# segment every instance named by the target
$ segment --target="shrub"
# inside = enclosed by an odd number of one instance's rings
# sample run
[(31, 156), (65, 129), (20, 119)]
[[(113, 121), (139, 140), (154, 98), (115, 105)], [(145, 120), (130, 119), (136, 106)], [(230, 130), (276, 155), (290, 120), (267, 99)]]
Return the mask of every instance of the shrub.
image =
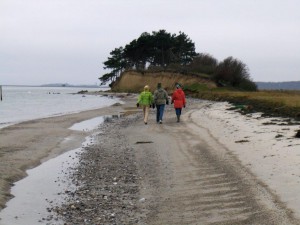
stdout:
[(217, 59), (216, 59), (212, 56), (206, 53), (200, 53), (195, 57), (194, 57), (192, 62), (189, 64), (188, 68), (190, 72), (203, 73), (211, 75), (214, 73), (218, 63)]
[(216, 69), (214, 76), (214, 78), (217, 84), (219, 83), (223, 83), (228, 84), (234, 87), (238, 87), (240, 86), (242, 82), (247, 83), (246, 81), (250, 81), (248, 69), (246, 65), (241, 61), (232, 57), (227, 57), (229, 58), (224, 59), (224, 61), (220, 62)]
[(245, 79), (244, 81), (243, 79), (239, 85), (239, 88), (246, 91), (257, 91), (257, 87), (256, 83), (250, 80)]
[(209, 89), (207, 85), (208, 84), (200, 83), (193, 83), (195, 84), (187, 85), (186, 85), (183, 87), (184, 91), (197, 92), (204, 91), (208, 91)]

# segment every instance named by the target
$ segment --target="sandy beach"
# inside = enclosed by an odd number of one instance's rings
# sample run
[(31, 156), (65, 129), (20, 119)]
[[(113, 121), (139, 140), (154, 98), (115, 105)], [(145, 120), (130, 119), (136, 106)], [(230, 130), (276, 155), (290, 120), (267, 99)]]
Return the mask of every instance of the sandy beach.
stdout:
[(6, 201), (11, 197), (9, 194), (9, 190), (12, 184), (26, 175), (25, 171), (38, 165), (42, 162), (54, 157), (66, 151), (80, 147), (89, 133), (85, 131), (79, 131), (68, 129), (74, 124), (86, 120), (100, 116), (117, 114), (124, 111), (123, 107), (119, 106), (113, 106), (104, 108), (76, 113), (67, 115), (34, 120), (21, 123), (4, 128), (0, 130), (0, 155), (1, 159), (0, 170), (0, 208), (4, 207)]
[(51, 213), (62, 220), (67, 224), (279, 224), (300, 224), (300, 195), (297, 191), (300, 185), (300, 156), (298, 152), (300, 140), (294, 137), (300, 125), (286, 118), (268, 118), (259, 113), (243, 115), (227, 103), (189, 99), (180, 123), (176, 123), (175, 114), (171, 104), (166, 109), (163, 124), (156, 124), (155, 119), (155, 110), (151, 109), (149, 124), (144, 126), (141, 109), (135, 107), (135, 94), (124, 98), (124, 104), (75, 114), (31, 121), (4, 128), (0, 135), (1, 176), (0, 180), (1, 208), (10, 197), (8, 192), (12, 183), (25, 176), (26, 169), (31, 168), (48, 159), (56, 156), (69, 149), (73, 149), (79, 146), (90, 133), (86, 131), (75, 131), (69, 129), (73, 124), (102, 115), (126, 115), (110, 119), (102, 124), (92, 143), (79, 156), (80, 165), (70, 177), (78, 187), (76, 191), (67, 191), (65, 202), (62, 206), (51, 205)]

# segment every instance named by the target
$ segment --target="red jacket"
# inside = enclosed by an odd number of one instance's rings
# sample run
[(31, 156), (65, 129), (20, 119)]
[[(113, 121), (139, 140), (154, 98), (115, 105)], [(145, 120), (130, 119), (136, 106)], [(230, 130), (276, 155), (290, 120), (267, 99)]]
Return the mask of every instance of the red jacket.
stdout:
[(178, 89), (177, 89), (173, 92), (172, 97), (172, 101), (174, 104), (174, 108), (181, 108), (186, 105), (185, 95), (182, 89), (180, 88)]

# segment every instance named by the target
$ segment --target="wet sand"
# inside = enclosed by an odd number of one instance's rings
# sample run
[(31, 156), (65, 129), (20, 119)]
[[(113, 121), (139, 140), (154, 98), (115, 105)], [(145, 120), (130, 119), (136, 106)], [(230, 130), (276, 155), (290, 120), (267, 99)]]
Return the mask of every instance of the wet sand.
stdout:
[[(87, 131), (76, 131), (68, 129), (75, 123), (103, 115), (112, 115), (124, 112), (127, 116), (110, 120), (100, 127), (101, 132), (79, 157), (80, 165), (71, 178), (78, 187), (76, 191), (70, 190), (63, 206), (52, 206), (51, 212), (69, 224), (213, 224), (300, 224), (300, 209), (297, 203), (290, 198), (298, 199), (299, 182), (297, 172), (299, 168), (297, 148), (300, 140), (293, 138), (297, 125), (283, 125), (284, 119), (262, 117), (258, 114), (246, 116), (231, 110), (228, 104), (189, 99), (180, 123), (176, 123), (173, 106), (167, 106), (163, 124), (155, 124), (155, 110), (151, 109), (149, 124), (144, 126), (141, 116), (142, 112), (135, 107), (135, 96), (124, 99), (126, 104), (77, 114), (28, 122), (4, 129), (5, 139), (1, 133), (0, 140), (1, 160), (6, 163), (6, 167), (1, 167), (1, 175), (9, 176), (12, 181), (1, 178), (1, 190), (7, 191), (11, 182), (25, 175), (25, 170), (68, 149), (77, 148), (88, 134)], [(41, 136), (49, 136), (49, 139), (41, 140)], [(5, 152), (8, 147), (16, 151)], [(6, 172), (9, 165), (13, 173)], [(3, 194), (2, 202), (9, 198)], [(15, 166), (10, 166), (9, 159)], [(17, 138), (21, 142), (13, 142)], [(271, 120), (272, 126), (268, 125)]]
[[(69, 129), (73, 124), (100, 116), (120, 114), (130, 110), (127, 105), (117, 105), (104, 108), (76, 113), (68, 115), (53, 117), (28, 121), (7, 127), (0, 130), (0, 158), (1, 162), (0, 167), (0, 209), (4, 207), (6, 201), (12, 197), (9, 193), (9, 191), (14, 182), (15, 182), (26, 176), (26, 170), (34, 167), (38, 165), (42, 162), (54, 157), (66, 151), (80, 147), (90, 132), (73, 130)], [(127, 97), (127, 101), (130, 102), (130, 97)], [(123, 95), (119, 95), (116, 97), (123, 97)]]

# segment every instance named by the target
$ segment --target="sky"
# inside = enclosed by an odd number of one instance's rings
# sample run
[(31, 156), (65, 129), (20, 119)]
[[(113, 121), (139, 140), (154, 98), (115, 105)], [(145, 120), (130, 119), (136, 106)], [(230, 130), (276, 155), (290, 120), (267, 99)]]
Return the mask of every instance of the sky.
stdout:
[(252, 81), (278, 82), (283, 81), (300, 81), (300, 0), (158, 0), (145, 1), (137, 0), (8, 0), (0, 0), (0, 85), (37, 85), (53, 83), (86, 84), (100, 84), (98, 78), (111, 71), (103, 69), (103, 62), (107, 60), (112, 50), (124, 46), (140, 36), (144, 32), (150, 33), (163, 29), (172, 34), (183, 32), (195, 43), (197, 53), (207, 53), (216, 58), (219, 62), (230, 56), (240, 60), (247, 65)]

